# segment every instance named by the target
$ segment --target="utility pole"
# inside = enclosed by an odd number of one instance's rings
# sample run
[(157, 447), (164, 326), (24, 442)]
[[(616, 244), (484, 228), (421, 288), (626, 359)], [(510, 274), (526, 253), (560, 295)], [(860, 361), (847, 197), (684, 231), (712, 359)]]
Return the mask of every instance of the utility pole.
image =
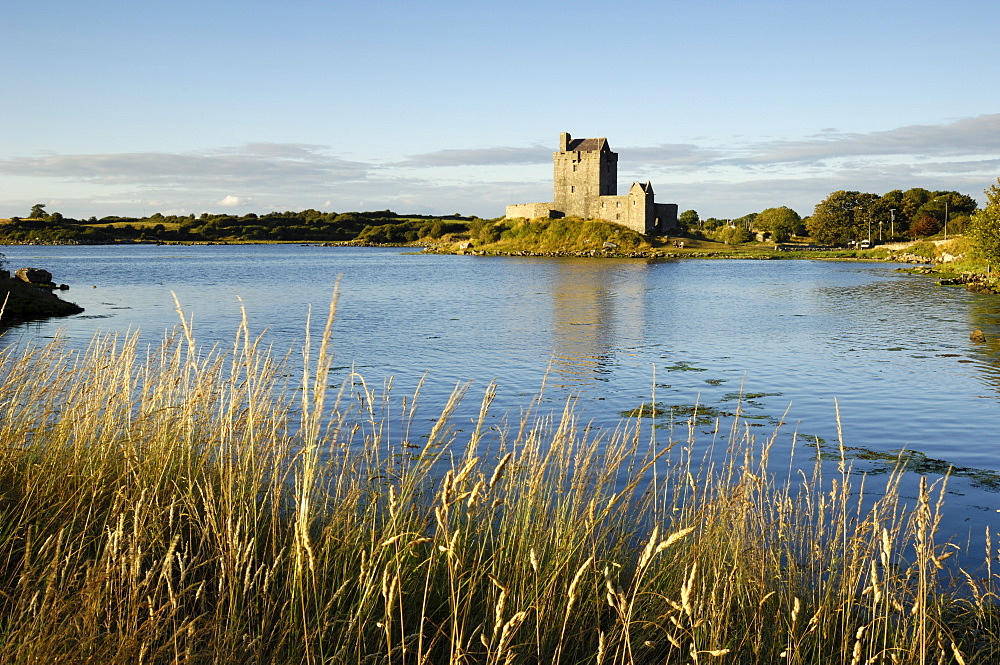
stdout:
[(894, 228), (894, 217), (895, 209), (890, 209), (891, 217), (891, 226), (890, 237), (893, 238), (895, 237)]

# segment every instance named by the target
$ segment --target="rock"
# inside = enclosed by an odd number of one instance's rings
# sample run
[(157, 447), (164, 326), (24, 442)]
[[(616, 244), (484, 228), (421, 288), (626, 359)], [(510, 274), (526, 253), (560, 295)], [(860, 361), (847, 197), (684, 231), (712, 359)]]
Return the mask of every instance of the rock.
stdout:
[(54, 316), (66, 316), (82, 312), (83, 308), (73, 303), (60, 299), (48, 288), (40, 288), (36, 285), (28, 282), (22, 278), (0, 280), (0, 305), (6, 300), (6, 305), (0, 323), (0, 329), (19, 322), (43, 319)]
[(985, 343), (986, 339), (985, 334), (980, 330), (974, 330), (970, 335), (970, 341), (978, 343)]
[(977, 293), (986, 294), (995, 294), (997, 293), (995, 289), (989, 285), (978, 282), (968, 282), (965, 287), (970, 291)]
[(52, 284), (52, 276), (50, 272), (42, 269), (27, 267), (15, 270), (15, 276), (22, 281), (36, 285), (48, 285)]

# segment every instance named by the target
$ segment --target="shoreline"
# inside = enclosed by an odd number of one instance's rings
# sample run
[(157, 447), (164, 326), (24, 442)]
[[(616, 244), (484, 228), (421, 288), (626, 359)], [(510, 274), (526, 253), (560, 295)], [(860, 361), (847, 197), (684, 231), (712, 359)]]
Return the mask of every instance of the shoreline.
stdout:
[(12, 276), (0, 275), (0, 308), (3, 312), (0, 316), (0, 330), (17, 324), (82, 313), (84, 308), (72, 302), (61, 299), (52, 291), (50, 286), (32, 284)]
[[(935, 278), (941, 286), (963, 286), (976, 293), (1000, 295), (1000, 286), (991, 275), (973, 270), (954, 270), (945, 268), (949, 263), (905, 252), (917, 242), (886, 243), (869, 250), (844, 249), (824, 246), (792, 245), (747, 246), (743, 250), (721, 251), (691, 247), (681, 251), (668, 251), (665, 247), (624, 251), (608, 247), (578, 250), (553, 250), (537, 251), (526, 249), (477, 249), (470, 240), (455, 239), (444, 242), (374, 243), (354, 240), (314, 242), (290, 241), (220, 241), (186, 242), (141, 241), (98, 243), (63, 242), (59, 243), (29, 243), (5, 246), (120, 246), (147, 245), (166, 246), (293, 245), (304, 247), (340, 248), (359, 247), (411, 249), (414, 253), (461, 256), (532, 258), (631, 259), (658, 261), (697, 259), (712, 260), (808, 260), (912, 264), (914, 268), (896, 268), (899, 272)], [(80, 313), (69, 309), (76, 306), (53, 295), (48, 300), (40, 293), (47, 302), (66, 303), (70, 308), (55, 304), (53, 314), (31, 314), (28, 318), (11, 313), (10, 303), (3, 317), (7, 323), (17, 318), (17, 322)], [(892, 253), (879, 255), (872, 254), (886, 250)]]

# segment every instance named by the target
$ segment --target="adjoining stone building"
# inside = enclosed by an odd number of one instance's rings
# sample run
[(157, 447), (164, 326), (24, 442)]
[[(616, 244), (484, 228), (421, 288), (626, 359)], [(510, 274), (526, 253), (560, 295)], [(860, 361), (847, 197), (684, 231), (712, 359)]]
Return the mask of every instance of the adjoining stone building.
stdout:
[(506, 206), (506, 218), (528, 218), (576, 216), (586, 219), (597, 219), (618, 223), (644, 234), (662, 234), (677, 225), (677, 204), (655, 204), (652, 183), (634, 182), (626, 195), (617, 195), (617, 172), (618, 154), (611, 151), (606, 138), (573, 139), (569, 133), (563, 132), (560, 136), (559, 151), (554, 153), (554, 202), (514, 204)]

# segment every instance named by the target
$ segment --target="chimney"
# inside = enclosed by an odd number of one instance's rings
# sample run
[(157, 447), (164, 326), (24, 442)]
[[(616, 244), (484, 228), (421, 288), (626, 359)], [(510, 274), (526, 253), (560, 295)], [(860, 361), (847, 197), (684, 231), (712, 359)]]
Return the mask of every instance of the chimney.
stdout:
[(560, 135), (560, 152), (566, 152), (568, 149), (568, 145), (571, 139), (571, 135), (567, 132), (562, 132)]

